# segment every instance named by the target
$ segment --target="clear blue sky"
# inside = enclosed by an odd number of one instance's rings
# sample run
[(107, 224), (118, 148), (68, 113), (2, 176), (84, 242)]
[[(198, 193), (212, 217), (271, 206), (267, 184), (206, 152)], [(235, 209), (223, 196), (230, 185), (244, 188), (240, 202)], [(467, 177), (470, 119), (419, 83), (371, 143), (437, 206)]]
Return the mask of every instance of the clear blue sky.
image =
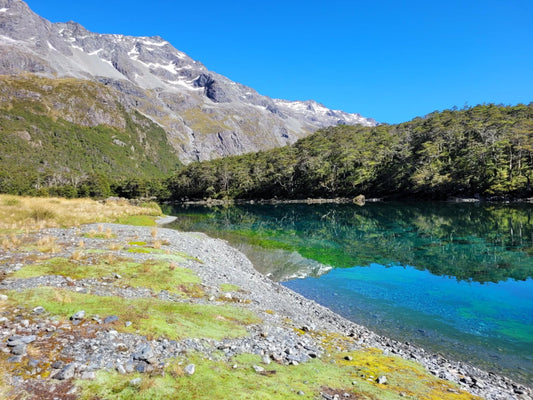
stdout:
[(215, 0), (194, 1), (158, 0), (145, 1), (129, 0), (27, 0), (28, 5), (37, 13), (53, 22), (73, 20), (98, 33), (115, 33), (143, 36), (159, 35), (210, 69), (271, 97), (293, 100), (313, 99), (331, 108), (358, 113), (381, 122), (395, 123), (409, 120), (436, 110), (482, 103), (511, 104), (533, 102), (533, 0), (405, 0), (272, 0), (268, 1), (238, 0), (231, 1)]

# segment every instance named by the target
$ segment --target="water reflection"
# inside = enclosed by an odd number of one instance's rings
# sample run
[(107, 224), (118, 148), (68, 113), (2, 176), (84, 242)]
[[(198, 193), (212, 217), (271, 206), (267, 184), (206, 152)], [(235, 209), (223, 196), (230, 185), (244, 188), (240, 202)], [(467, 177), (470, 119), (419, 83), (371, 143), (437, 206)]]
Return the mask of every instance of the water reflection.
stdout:
[[(521, 206), (437, 203), (422, 202), (418, 203), (386, 203), (368, 204), (363, 207), (351, 205), (252, 205), (228, 207), (190, 207), (186, 209), (166, 209), (166, 213), (173, 213), (179, 217), (174, 226), (180, 229), (207, 231), (226, 238), (234, 244), (281, 250), (280, 259), (287, 256), (294, 257), (294, 252), (307, 259), (316, 261), (319, 265), (344, 268), (378, 263), (384, 265), (410, 265), (437, 275), (450, 276), (460, 280), (480, 282), (497, 282), (509, 279), (524, 280), (533, 276), (533, 238), (532, 205)], [(277, 263), (280, 269), (267, 271), (280, 281), (310, 271), (315, 274), (325, 268), (310, 268), (305, 262), (300, 273), (294, 270), (298, 263)]]

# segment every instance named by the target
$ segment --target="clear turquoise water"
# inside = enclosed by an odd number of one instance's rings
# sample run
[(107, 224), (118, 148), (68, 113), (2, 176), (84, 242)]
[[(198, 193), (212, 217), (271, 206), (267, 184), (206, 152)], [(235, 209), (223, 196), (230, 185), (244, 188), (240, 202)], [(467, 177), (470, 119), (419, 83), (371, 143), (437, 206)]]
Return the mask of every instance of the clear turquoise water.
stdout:
[(312, 205), (246, 206), (223, 208), (196, 208), (164, 210), (179, 217), (175, 225), (177, 229), (198, 230), (227, 239), (249, 256), (260, 271), (352, 320), (393, 338), (414, 343), (456, 359), (468, 361), (486, 369), (502, 373), (531, 386), (533, 379), (533, 207), (496, 205), (429, 203), (386, 203), (361, 206), (351, 205)]

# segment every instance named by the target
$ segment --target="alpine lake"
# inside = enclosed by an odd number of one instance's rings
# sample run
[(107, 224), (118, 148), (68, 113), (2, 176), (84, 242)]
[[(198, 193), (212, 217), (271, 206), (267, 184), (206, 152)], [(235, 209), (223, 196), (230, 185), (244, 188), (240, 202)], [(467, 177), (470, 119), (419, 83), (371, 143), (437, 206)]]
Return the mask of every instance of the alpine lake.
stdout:
[(176, 221), (166, 227), (189, 231), (200, 231), (214, 237), (222, 238), (247, 255), (260, 272), (347, 318), (385, 336), (419, 345), (427, 350), (504, 375), (529, 386), (533, 386), (533, 204), (515, 204), (420, 202), (376, 202), (360, 206), (353, 204), (304, 204), (166, 207), (164, 213), (178, 217)]

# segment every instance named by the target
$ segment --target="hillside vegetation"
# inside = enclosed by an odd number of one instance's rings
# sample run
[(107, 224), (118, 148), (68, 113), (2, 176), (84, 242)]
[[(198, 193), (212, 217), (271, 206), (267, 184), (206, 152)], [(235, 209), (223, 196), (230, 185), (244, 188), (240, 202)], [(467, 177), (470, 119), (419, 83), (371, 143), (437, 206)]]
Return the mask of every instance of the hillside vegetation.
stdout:
[(110, 186), (114, 182), (121, 182), (132, 177), (148, 179), (160, 178), (169, 174), (180, 164), (177, 155), (169, 143), (165, 131), (152, 121), (135, 111), (127, 111), (119, 102), (115, 92), (101, 84), (71, 79), (53, 80), (31, 76), (25, 77), (5, 77), (0, 77), (0, 192), (14, 194), (60, 195), (70, 197), (96, 197), (109, 196), (111, 192)]
[[(341, 125), (320, 130), (290, 146), (182, 166), (163, 129), (139, 113), (125, 110), (103, 85), (66, 79), (55, 80), (3, 77), (0, 93), (0, 192), (9, 194), (56, 195), (71, 197), (102, 197), (116, 195), (128, 198), (154, 196), (162, 200), (179, 201), (185, 199), (291, 199), (353, 197), (362, 194), (368, 197), (410, 197), (439, 199), (453, 196), (503, 198), (532, 196), (533, 158), (533, 104), (512, 106), (482, 105), (466, 109), (435, 112), (402, 124), (371, 127)], [(80, 104), (66, 104), (63, 98), (73, 91), (94, 120), (81, 123)]]
[(368, 196), (407, 196), (429, 198), (443, 198), (451, 196), (481, 196), (485, 197), (508, 196), (524, 197), (532, 194), (531, 182), (533, 175), (533, 105), (499, 106), (489, 104), (461, 110), (448, 110), (437, 112), (397, 125), (381, 125), (376, 127), (340, 126), (323, 129), (291, 146), (257, 153), (192, 164), (181, 170), (168, 183), (172, 199), (233, 198), (253, 199), (262, 198), (352, 197), (361, 194)]

